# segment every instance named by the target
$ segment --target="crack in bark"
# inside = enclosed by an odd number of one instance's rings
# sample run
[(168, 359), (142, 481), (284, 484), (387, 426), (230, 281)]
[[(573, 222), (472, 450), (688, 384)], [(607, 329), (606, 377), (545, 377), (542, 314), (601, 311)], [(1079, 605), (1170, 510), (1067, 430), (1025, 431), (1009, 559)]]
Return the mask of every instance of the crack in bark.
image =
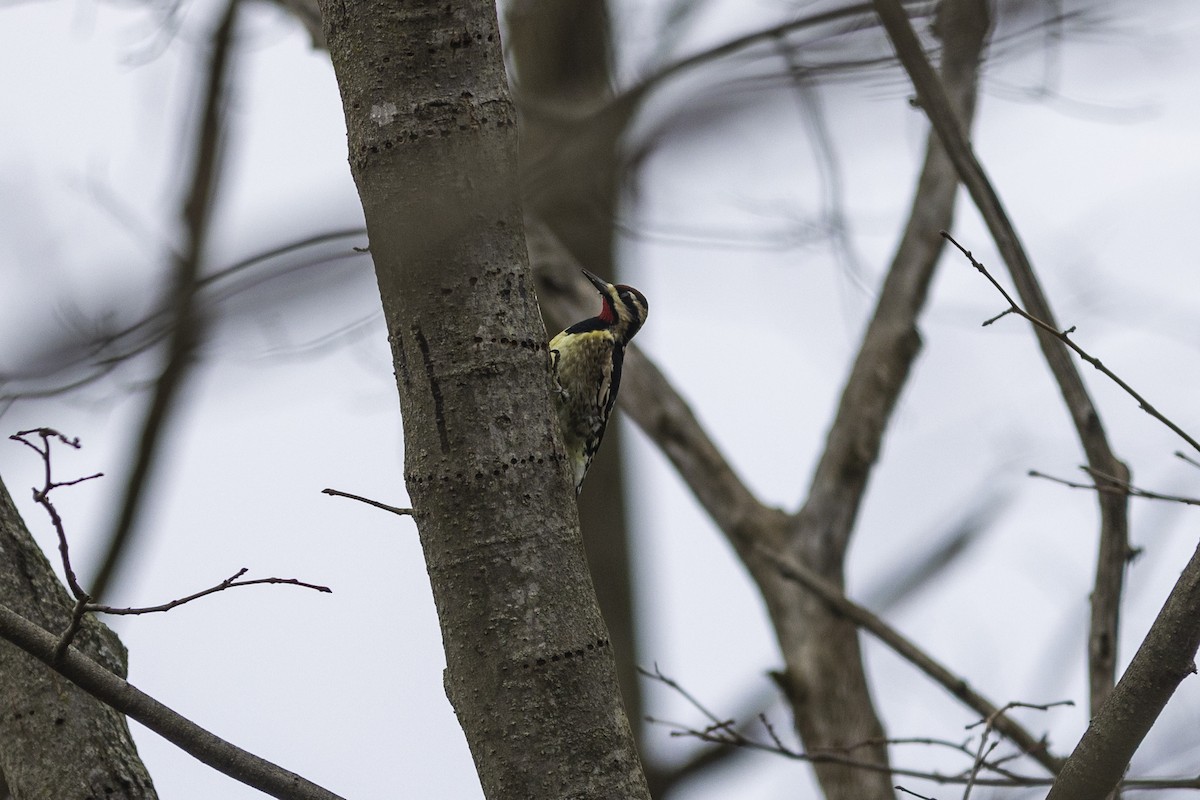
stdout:
[(421, 353), (423, 364), (429, 384), (430, 390), (434, 405), (434, 416), (442, 452), (447, 455), (450, 451), (450, 445), (444, 410), (444, 402), (439, 382), (431, 359), (428, 341), (419, 326), (413, 326), (411, 330)]

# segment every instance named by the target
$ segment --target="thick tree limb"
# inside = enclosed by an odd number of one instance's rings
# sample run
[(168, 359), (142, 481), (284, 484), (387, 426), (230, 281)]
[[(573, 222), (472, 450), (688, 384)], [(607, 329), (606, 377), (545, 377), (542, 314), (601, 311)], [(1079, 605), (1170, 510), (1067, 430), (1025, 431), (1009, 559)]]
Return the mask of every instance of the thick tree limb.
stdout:
[[(17, 614), (5, 605), (0, 605), (0, 637), (36, 658), (86, 692), (116, 710), (136, 720), (204, 763), (233, 778), (281, 800), (341, 800), (338, 796), (297, 775), (243, 750), (218, 737), (140, 691), (112, 672), (71, 647), (59, 658), (55, 658), (58, 638)], [(44, 747), (46, 741), (59, 741), (57, 736), (38, 743)]]
[(1181, 681), (1196, 672), (1195, 658), (1200, 642), (1200, 551), (1198, 547), (1177, 581), (1160, 612), (1117, 685), (1101, 705), (1084, 735), (1066, 762), (1046, 800), (1077, 800), (1106, 797), (1119, 783), (1133, 755)]
[[(0, 640), (0, 683), (5, 711), (0, 714), (0, 769), (14, 797), (41, 798), (103, 797), (109, 789), (120, 786), (128, 800), (152, 800), (157, 797), (151, 779), (138, 756), (124, 716), (53, 673), (17, 647)], [(34, 625), (57, 632), (66, 629), (70, 623), (72, 604), (48, 561), (25, 526), (5, 487), (0, 481), (0, 600)], [(76, 639), (77, 647), (111, 676), (126, 674), (126, 650), (114, 633), (96, 619), (84, 619)], [(46, 742), (53, 742), (56, 758), (46, 758)]]

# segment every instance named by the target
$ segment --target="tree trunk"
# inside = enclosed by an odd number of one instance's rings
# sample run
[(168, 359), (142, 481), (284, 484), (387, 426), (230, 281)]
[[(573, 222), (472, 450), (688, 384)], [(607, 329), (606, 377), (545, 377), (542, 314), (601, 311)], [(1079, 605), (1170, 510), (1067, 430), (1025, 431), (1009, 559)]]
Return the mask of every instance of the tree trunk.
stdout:
[(619, 694), (607, 632), (597, 607), (580, 539), (573, 486), (552, 412), (546, 335), (532, 286), (517, 195), (516, 128), (506, 84), (494, 6), (475, 0), (350, 3), (328, 0), (322, 3), (326, 37), (344, 101), (352, 169), (362, 202), (393, 353), (404, 424), (407, 480), (438, 610), (447, 661), (445, 685), (470, 746), (487, 798), (644, 798), (648, 796)]
[[(80, 689), (14, 645), (0, 639), (0, 770), (14, 800), (53, 798), (97, 798), (139, 800), (157, 797), (151, 779), (139, 758), (124, 716)], [(73, 606), (45, 556), (30, 535), (2, 482), (0, 482), (0, 602), (18, 614), (52, 633), (66, 629)], [(81, 651), (122, 678), (126, 675), (126, 650), (112, 630), (88, 616), (73, 644)]]

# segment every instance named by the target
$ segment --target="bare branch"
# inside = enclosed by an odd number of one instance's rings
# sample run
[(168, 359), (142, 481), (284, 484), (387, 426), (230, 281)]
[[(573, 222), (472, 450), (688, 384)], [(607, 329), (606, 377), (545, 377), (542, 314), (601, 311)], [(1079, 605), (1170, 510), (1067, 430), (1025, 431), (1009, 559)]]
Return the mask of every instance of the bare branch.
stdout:
[[(81, 342), (73, 343), (34, 357), (39, 366), (47, 362), (61, 365), (50, 371), (49, 376), (82, 369), (85, 374), (35, 389), (7, 389), (7, 383), (28, 380), (32, 377), (20, 371), (0, 374), (0, 411), (20, 400), (62, 395), (95, 382), (114, 372), (124, 363), (151, 350), (169, 338), (172, 331), (172, 313), (169, 303), (132, 323)], [(221, 302), (269, 281), (318, 265), (323, 265), (364, 252), (363, 248), (353, 248), (348, 253), (340, 250), (291, 259), (275, 267), (271, 262), (340, 240), (365, 236), (365, 228), (358, 227), (334, 230), (295, 240), (254, 253), (227, 266), (207, 273), (198, 279), (198, 287), (204, 291), (204, 316), (210, 317)]]
[(1081, 797), (1105, 797), (1118, 785), (1131, 758), (1181, 681), (1196, 671), (1195, 658), (1200, 642), (1200, 550), (1199, 546), (1179, 577), (1153, 624), (1118, 683), (1093, 717), (1087, 730), (1066, 763), (1046, 800), (1063, 800)]
[(4, 605), (0, 605), (0, 637), (32, 655), (85, 691), (162, 736), (202, 762), (239, 781), (282, 800), (341, 800), (338, 796), (298, 775), (237, 747), (202, 728), (139, 690), (71, 646), (61, 657), (55, 657), (59, 639), (20, 616)]
[(986, 767), (991, 769), (988, 758), (998, 745), (999, 741), (989, 743), (989, 738), (995, 727), (996, 721), (1008, 711), (1017, 708), (1025, 708), (1046, 711), (1057, 706), (1073, 706), (1074, 702), (1069, 700), (1043, 704), (1033, 704), (1017, 701), (1010, 702), (982, 720), (967, 726), (968, 730), (982, 724), (984, 728), (973, 761), (963, 795), (961, 800), (968, 800), (972, 789), (976, 784), (981, 770)]
[(854, 758), (851, 754), (857, 750), (889, 745), (916, 744), (948, 748), (974, 759), (974, 753), (963, 744), (924, 737), (863, 742), (843, 747), (803, 751), (787, 746), (764, 715), (759, 715), (769, 741), (761, 741), (750, 736), (732, 719), (723, 719), (715, 715), (675, 681), (665, 676), (656, 668), (655, 672), (642, 671), (646, 676), (664, 683), (682, 696), (712, 722), (703, 728), (651, 718), (649, 722), (671, 726), (671, 736), (692, 738), (729, 747), (770, 753), (794, 760), (815, 763), (831, 763), (872, 772), (919, 778), (945, 784), (1004, 786), (1047, 786), (1052, 779), (1018, 775), (1001, 768), (998, 761), (982, 760), (982, 767), (997, 774), (994, 778), (971, 777), (971, 771), (953, 775), (902, 768), (893, 768), (870, 761)]
[[(922, 345), (917, 325), (943, 244), (933, 232), (953, 218), (958, 178), (936, 139), (930, 135), (905, 230), (878, 295), (876, 307), (839, 398), (837, 410), (800, 511), (792, 515), (777, 554), (803, 555), (792, 559), (835, 587), (842, 581), (845, 554), (894, 409)], [(781, 579), (777, 568), (760, 548), (746, 560), (768, 600), (788, 666), (789, 694), (793, 699), (825, 693), (839, 697), (839, 703), (796, 702), (796, 727), (808, 749), (823, 748), (829, 742), (883, 739), (884, 731), (866, 685), (857, 632), (804, 585)], [(989, 5), (981, 0), (959, 0), (938, 4), (936, 23), (943, 37), (942, 73), (954, 92), (954, 112), (965, 125), (974, 117), (978, 67), (990, 27)], [(886, 781), (878, 780), (831, 796), (838, 798), (892, 797), (894, 792)], [(827, 788), (849, 780), (845, 770), (817, 767), (817, 774)], [(868, 757), (880, 764), (888, 764), (887, 748), (876, 746)]]
[[(786, 745), (764, 714), (758, 717), (767, 734), (768, 741), (755, 740), (733, 719), (722, 718), (710, 710), (676, 681), (663, 674), (656, 665), (654, 671), (639, 669), (642, 674), (671, 688), (711, 722), (705, 728), (696, 728), (685, 724), (650, 718), (650, 722), (671, 727), (671, 736), (692, 738), (726, 747), (760, 751), (799, 761), (836, 763), (873, 772), (888, 772), (892, 775), (922, 779), (945, 785), (961, 785), (965, 787), (963, 798), (967, 800), (973, 787), (1049, 787), (1056, 779), (1016, 774), (1004, 768), (1002, 764), (1015, 758), (1016, 754), (993, 759), (989, 758), (1000, 742), (990, 740), (990, 735), (1010, 710), (1018, 709), (1049, 710), (1056, 707), (1075, 705), (1071, 700), (1040, 704), (1012, 701), (966, 728), (985, 727), (978, 744), (972, 749), (965, 743), (927, 737), (892, 738), (879, 742), (863, 742), (843, 747), (804, 752)], [(902, 768), (888, 768), (873, 762), (857, 760), (848, 755), (856, 750), (877, 744), (896, 745), (924, 745), (952, 750), (972, 759), (971, 767), (956, 775)], [(1122, 788), (1158, 789), (1175, 788), (1200, 788), (1200, 778), (1135, 778), (1122, 781)], [(917, 797), (925, 797), (898, 785), (894, 788)], [(981, 777), (980, 773), (986, 770), (996, 777)]]
[[(1083, 360), (1098, 370), (1135, 400), (1141, 409), (1167, 427), (1194, 449), (1200, 452), (1200, 443), (1174, 422), (1159, 411), (1131, 386), (1105, 365), (1078, 345), (1069, 335), (1075, 331), (1074, 326), (1062, 331), (1021, 308), (1011, 296), (987, 269), (983, 264), (974, 258), (973, 254), (957, 241), (945, 230), (940, 234), (957, 248), (969, 261), (996, 289), (1010, 306), (1003, 314), (1013, 313), (1021, 317), (1040, 330), (1060, 341), (1072, 350)], [(1000, 318), (996, 316), (982, 324), (986, 325)]]
[(401, 516), (414, 516), (414, 510), (410, 508), (404, 508), (388, 505), (378, 501), (330, 488), (322, 489), (322, 493), (331, 496), (337, 496), (352, 499)]
[[(1116, 480), (1108, 476), (1097, 475), (1107, 481), (1102, 484), (1094, 483), (1088, 484), (1076, 482), (1046, 474), (1036, 470), (1030, 470), (1027, 474), (1031, 477), (1043, 479), (1071, 488), (1084, 489), (1101, 492), (1115, 492), (1126, 493), (1131, 496), (1177, 503), (1182, 504), (1200, 506), (1200, 499), (1175, 495), (1169, 495), (1141, 489), (1126, 482), (1121, 482), (1115, 486)], [(1086, 471), (1091, 471), (1084, 467), (1080, 467)]]
[[(729, 765), (751, 752), (743, 748), (723, 747), (709, 747), (702, 744), (680, 762), (668, 765), (656, 765), (649, 768), (647, 776), (653, 798), (666, 798), (682, 784), (720, 766)], [(733, 718), (739, 720), (738, 729), (747, 734), (757, 719), (771, 735), (775, 731), (766, 718), (766, 711), (779, 700), (776, 688), (772, 686), (763, 686), (753, 696), (739, 703), (741, 713), (734, 714)], [(642, 716), (645, 721), (653, 724), (654, 720)]]
[(161, 441), (183, 386), (194, 365), (194, 354), (203, 338), (206, 326), (197, 298), (216, 184), (219, 176), (220, 144), (223, 133), (227, 86), (239, 0), (229, 0), (213, 36), (206, 86), (193, 158), (191, 182), (181, 210), (186, 232), (186, 247), (175, 259), (171, 305), (173, 321), (165, 359), (142, 424), (133, 468), (128, 477), (121, 508), (98, 572), (91, 584), (95, 597), (105, 596), (123, 558), (134, 531), (142, 500), (155, 465)]
[(639, 666), (637, 670), (640, 675), (656, 680), (674, 690), (705, 716), (717, 727), (726, 727), (729, 723), (718, 718), (714, 713), (709, 710), (677, 682), (663, 674), (656, 663), (653, 672)]
[(760, 550), (760, 555), (772, 563), (782, 576), (799, 583), (818, 596), (835, 610), (871, 634), (942, 686), (954, 696), (986, 718), (993, 719), (995, 729), (1010, 739), (1019, 748), (1052, 773), (1058, 773), (1063, 760), (1051, 754), (1044, 738), (1036, 738), (994, 704), (972, 689), (965, 679), (952, 673), (873, 613), (845, 597), (840, 589), (794, 559), (776, 555)]
[(136, 615), (165, 612), (182, 605), (215, 593), (238, 587), (265, 584), (278, 584), (291, 585), (314, 590), (323, 593), (333, 593), (329, 587), (306, 582), (293, 578), (285, 578), (273, 577), (243, 580), (239, 580), (249, 569), (243, 568), (236, 573), (218, 584), (190, 595), (155, 606), (119, 608), (101, 604), (88, 604), (85, 610), (100, 613), (119, 615)]
[[(84, 616), (88, 613), (105, 613), (117, 615), (136, 615), (166, 611), (214, 593), (237, 587), (261, 584), (282, 584), (293, 585), (328, 593), (333, 591), (327, 587), (301, 581), (297, 579), (272, 577), (246, 580), (239, 580), (248, 570), (244, 568), (218, 584), (188, 596), (176, 599), (157, 606), (120, 608), (92, 602), (92, 597), (79, 584), (71, 564), (68, 541), (62, 519), (49, 498), (49, 493), (56, 488), (75, 485), (85, 480), (100, 477), (102, 473), (69, 481), (55, 482), (52, 476), (51, 441), (56, 440), (76, 449), (82, 448), (78, 437), (71, 439), (49, 427), (22, 431), (9, 437), (33, 449), (42, 458), (45, 482), (42, 489), (33, 488), (34, 499), (48, 512), (58, 537), (60, 553), (69, 588), (75, 601), (68, 626), (61, 635), (54, 652), (56, 661), (62, 658), (80, 629)], [(37, 446), (26, 437), (36, 433), (42, 441), (42, 447)]]
[[(43, 463), (44, 483), (42, 489), (33, 488), (33, 499), (45, 509), (51, 520), (58, 539), (60, 553), (68, 586), (77, 605), (88, 602), (91, 598), (80, 586), (70, 560), (69, 545), (62, 519), (49, 497), (51, 491), (61, 486), (70, 486), (95, 478), (101, 477), (103, 473), (97, 473), (86, 477), (64, 482), (54, 482), (52, 474), (51, 440), (57, 440), (75, 449), (81, 449), (79, 437), (71, 439), (51, 428), (43, 427), (21, 431), (8, 437), (12, 440), (20, 442), (38, 453)], [(25, 438), (35, 433), (42, 441), (43, 446), (39, 447)], [(72, 633), (78, 628), (78, 619), (73, 619), (71, 626), (68, 630)]]

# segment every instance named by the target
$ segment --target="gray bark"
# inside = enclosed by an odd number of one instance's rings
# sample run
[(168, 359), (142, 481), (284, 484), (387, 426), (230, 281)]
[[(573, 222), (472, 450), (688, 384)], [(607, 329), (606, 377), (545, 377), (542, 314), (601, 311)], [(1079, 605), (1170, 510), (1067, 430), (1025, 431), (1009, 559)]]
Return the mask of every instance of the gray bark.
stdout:
[[(124, 716), (96, 699), (13, 644), (0, 639), (0, 769), (15, 800), (54, 798), (144, 799), (157, 797), (151, 779), (139, 758)], [(28, 532), (5, 487), (0, 482), (0, 603), (47, 631), (61, 631), (68, 626), (72, 604), (49, 563)], [(127, 652), (113, 631), (89, 616), (75, 639), (75, 647), (118, 676), (125, 677)]]
[(1200, 643), (1200, 552), (1198, 548), (1181, 574), (1156, 619), (1115, 688), (1106, 697), (1081, 740), (1064, 765), (1059, 777), (1047, 796), (1047, 800), (1100, 800), (1114, 790), (1123, 776), (1132, 757), (1182, 680), (1196, 673), (1195, 657)]
[(519, 203), (515, 119), (506, 84), (494, 7), (482, 2), (327, 2), (322, 4), (326, 36), (346, 112), (351, 167), (362, 201), (396, 369), (404, 426), (406, 478), (432, 584), (447, 660), (445, 687), (470, 746), (485, 794), (490, 798), (644, 798), (648, 796), (618, 689), (609, 638), (597, 606), (580, 539), (573, 487), (551, 408), (547, 347), (526, 254)]

